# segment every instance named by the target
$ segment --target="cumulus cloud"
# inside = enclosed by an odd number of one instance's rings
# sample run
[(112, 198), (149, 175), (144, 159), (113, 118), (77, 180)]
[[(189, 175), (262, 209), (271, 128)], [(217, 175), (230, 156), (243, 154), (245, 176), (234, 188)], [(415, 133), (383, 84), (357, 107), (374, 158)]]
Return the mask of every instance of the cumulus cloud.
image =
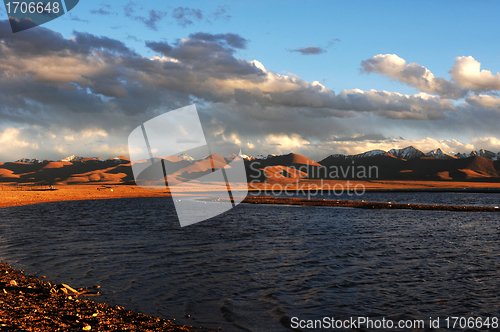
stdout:
[[(171, 106), (197, 98), (206, 102), (247, 105), (257, 109), (253, 112), (257, 118), (277, 107), (295, 108), (308, 113), (315, 109), (313, 117), (350, 116), (349, 112), (372, 112), (388, 118), (429, 119), (441, 118), (446, 111), (453, 111), (455, 106), (449, 101), (426, 94), (406, 95), (383, 91), (347, 90), (337, 94), (317, 82), (308, 82), (299, 78), (282, 75), (269, 71), (259, 62), (240, 59), (235, 56), (237, 50), (246, 48), (248, 40), (238, 35), (230, 33), (222, 34), (196, 33), (173, 43), (149, 41), (145, 44), (158, 55), (148, 59), (137, 54), (120, 41), (105, 37), (99, 37), (86, 33), (74, 32), (75, 37), (69, 39), (42, 27), (15, 39), (8, 33), (4, 22), (4, 33), (0, 33), (0, 54), (3, 58), (0, 68), (4, 79), (0, 81), (5, 100), (12, 100), (2, 108), (27, 108), (30, 102), (33, 110), (47, 111), (48, 107), (69, 108), (78, 113), (84, 109), (96, 112), (107, 110), (136, 114), (163, 105)], [(7, 112), (12, 121), (26, 117), (11, 110)], [(171, 100), (170, 105), (165, 104), (165, 100)]]
[(457, 57), (453, 66), (449, 72), (451, 76), (450, 80), (436, 77), (426, 68), (416, 63), (407, 63), (405, 60), (394, 54), (380, 54), (361, 62), (362, 67), (361, 71), (365, 73), (376, 73), (416, 88), (422, 91), (437, 95), (443, 98), (460, 99), (465, 97), (466, 102), (473, 107), (480, 107), (488, 109), (498, 109), (500, 105), (499, 98), (492, 95), (500, 91), (500, 73), (493, 74), (490, 70), (481, 70), (481, 63), (470, 56)]
[(466, 101), (470, 104), (476, 106), (492, 109), (500, 110), (500, 98), (493, 96), (479, 94), (481, 95), (471, 95), (466, 98)]
[(496, 153), (500, 151), (500, 140), (496, 137), (474, 137), (472, 140), (474, 147), (478, 147), (475, 149), (485, 149)]
[(437, 78), (426, 68), (414, 62), (409, 64), (402, 58), (394, 54), (380, 54), (361, 62), (362, 72), (369, 73), (376, 73), (390, 78), (416, 88), (421, 91), (439, 95), (445, 98), (460, 99), (466, 95), (467, 91), (457, 84), (443, 78)]
[[(234, 33), (213, 34), (200, 32), (172, 42), (147, 41), (146, 45), (155, 55), (148, 58), (136, 53), (121, 41), (74, 31), (72, 39), (42, 27), (13, 36), (7, 20), (0, 23), (0, 115), (3, 126), (37, 128), (47, 147), (58, 146), (51, 153), (62, 153), (78, 146), (84, 151), (91, 151), (90, 146), (107, 146), (106, 151), (120, 150), (131, 130), (141, 123), (165, 111), (196, 103), (213, 139), (239, 141), (244, 146), (258, 150), (275, 143), (283, 151), (288, 148), (298, 149), (301, 143), (305, 152), (326, 154), (332, 147), (348, 144), (353, 141), (337, 142), (335, 146), (326, 144), (316, 147), (322, 142), (333, 142), (333, 136), (366, 135), (364, 139), (355, 142), (372, 142), (381, 132), (364, 131), (359, 127), (373, 128), (377, 118), (392, 121), (421, 120), (422, 126), (470, 111), (474, 97), (458, 107), (443, 95), (433, 95), (425, 91), (412, 95), (386, 91), (350, 89), (337, 93), (318, 82), (309, 82), (296, 76), (276, 74), (257, 60), (251, 61), (238, 57), (239, 52), (246, 49), (250, 41)], [(138, 6), (130, 2), (124, 8), (133, 17)], [(58, 144), (43, 133), (45, 129), (62, 139)], [(84, 144), (91, 136), (104, 142), (92, 141)], [(64, 137), (59, 135), (54, 128), (65, 131)], [(487, 97), (481, 97), (485, 108)], [(84, 136), (87, 131), (93, 133), (88, 137)], [(74, 137), (72, 141), (63, 138)]]
[(481, 63), (473, 58), (472, 56), (457, 57), (454, 65), (449, 72), (452, 76), (453, 80), (465, 88), (477, 92), (484, 92), (496, 90), (500, 90), (500, 73), (497, 72), (495, 76), (490, 70), (481, 70)]
[(77, 153), (84, 156), (110, 156), (127, 155), (127, 145), (123, 142), (115, 137), (110, 137), (104, 144), (101, 139), (109, 137), (104, 130), (97, 128), (90, 128), (82, 130), (76, 130), (59, 126), (53, 126), (46, 128), (39, 126), (30, 126), (28, 127), (13, 127), (0, 129), (0, 154), (2, 161), (14, 161), (22, 158), (53, 159), (57, 160), (69, 155)]

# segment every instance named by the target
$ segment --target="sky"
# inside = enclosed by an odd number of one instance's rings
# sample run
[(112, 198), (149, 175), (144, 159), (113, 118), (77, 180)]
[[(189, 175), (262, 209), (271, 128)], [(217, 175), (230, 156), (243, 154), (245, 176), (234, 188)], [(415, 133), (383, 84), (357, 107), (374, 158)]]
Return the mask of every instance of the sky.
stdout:
[(424, 152), (439, 148), (449, 152), (467, 152), (484, 148), (499, 153), (500, 83), (499, 1), (418, 1), (231, 1), (136, 1), (110, 0), (105, 2), (81, 0), (69, 13), (40, 26), (12, 34), (6, 11), (0, 11), (0, 162), (29, 158), (58, 160), (71, 155), (107, 158), (128, 154), (127, 136), (142, 123), (168, 111), (193, 104), (197, 107), (209, 142), (229, 142), (238, 144), (246, 155), (298, 153), (318, 161), (332, 154), (355, 154), (374, 149), (388, 150), (412, 145)]

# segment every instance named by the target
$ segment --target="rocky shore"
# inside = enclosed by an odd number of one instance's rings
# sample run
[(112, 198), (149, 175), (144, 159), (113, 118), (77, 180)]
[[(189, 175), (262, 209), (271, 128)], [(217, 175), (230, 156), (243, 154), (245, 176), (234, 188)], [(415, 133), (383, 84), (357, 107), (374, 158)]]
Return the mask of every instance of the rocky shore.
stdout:
[(75, 289), (65, 284), (54, 284), (44, 279), (40, 279), (34, 276), (27, 275), (22, 271), (14, 269), (6, 263), (0, 263), (0, 331), (35, 331), (39, 332), (72, 331), (172, 331), (208, 332), (213, 330), (198, 327), (179, 325), (172, 321), (142, 314), (122, 307), (99, 303), (90, 300), (88, 296), (99, 296), (98, 286)]

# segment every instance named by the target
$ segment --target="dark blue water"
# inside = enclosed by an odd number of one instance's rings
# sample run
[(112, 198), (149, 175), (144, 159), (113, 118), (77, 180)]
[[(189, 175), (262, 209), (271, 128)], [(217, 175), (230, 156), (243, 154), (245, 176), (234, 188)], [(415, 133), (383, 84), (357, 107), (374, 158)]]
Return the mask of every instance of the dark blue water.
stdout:
[(500, 206), (500, 193), (490, 193), (486, 194), (474, 193), (450, 192), (364, 192), (359, 188), (360, 195), (353, 192), (349, 192), (338, 190), (338, 193), (323, 193), (313, 190), (309, 192), (305, 191), (298, 191), (282, 192), (270, 190), (266, 191), (264, 190), (249, 193), (256, 196), (265, 195), (280, 197), (293, 197), (313, 199), (347, 200), (354, 201), (387, 202), (408, 204), (430, 204), (466, 206)]
[[(103, 201), (64, 202), (0, 209), (0, 259), (29, 272), (47, 276), (49, 280), (78, 287), (100, 285), (104, 295), (100, 300), (186, 323), (233, 331), (290, 331), (286, 326), (292, 316), (302, 319), (321, 319), (325, 316), (345, 319), (362, 316), (391, 319), (425, 319), (440, 316), (500, 316), (498, 293), (500, 289), (500, 216), (495, 213), (474, 213), (441, 211), (383, 210), (307, 207), (240, 205), (225, 215), (180, 229), (170, 200), (163, 198), (135, 198)], [(483, 194), (460, 194), (460, 198), (469, 202), (492, 200)], [(415, 198), (426, 202), (428, 197)]]

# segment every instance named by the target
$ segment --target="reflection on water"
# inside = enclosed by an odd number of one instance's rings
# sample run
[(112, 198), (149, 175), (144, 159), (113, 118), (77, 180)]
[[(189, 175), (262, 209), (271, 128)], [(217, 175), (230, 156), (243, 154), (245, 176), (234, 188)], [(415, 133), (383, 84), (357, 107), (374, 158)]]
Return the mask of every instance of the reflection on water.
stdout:
[[(385, 317), (389, 319), (426, 319), (438, 316), (464, 315), (479, 316), (500, 316), (500, 305), (497, 300), (500, 278), (499, 216), (492, 213), (474, 213), (435, 211), (362, 210), (337, 208), (240, 205), (226, 214), (192, 226), (180, 228), (171, 200), (163, 198), (135, 198), (104, 201), (86, 201), (42, 204), (0, 210), (0, 260), (10, 262), (30, 273), (37, 272), (56, 282), (66, 282), (77, 287), (100, 284), (105, 295), (100, 299), (186, 323), (223, 328), (230, 331), (288, 331), (281, 323), (294, 316), (304, 319), (320, 319), (325, 316), (343, 318), (354, 316)], [(493, 195), (465, 194), (470, 197), (441, 194), (444, 200), (493, 202)], [(414, 193), (414, 199), (424, 203), (437, 197)], [(390, 197), (393, 202), (403, 197)]]

